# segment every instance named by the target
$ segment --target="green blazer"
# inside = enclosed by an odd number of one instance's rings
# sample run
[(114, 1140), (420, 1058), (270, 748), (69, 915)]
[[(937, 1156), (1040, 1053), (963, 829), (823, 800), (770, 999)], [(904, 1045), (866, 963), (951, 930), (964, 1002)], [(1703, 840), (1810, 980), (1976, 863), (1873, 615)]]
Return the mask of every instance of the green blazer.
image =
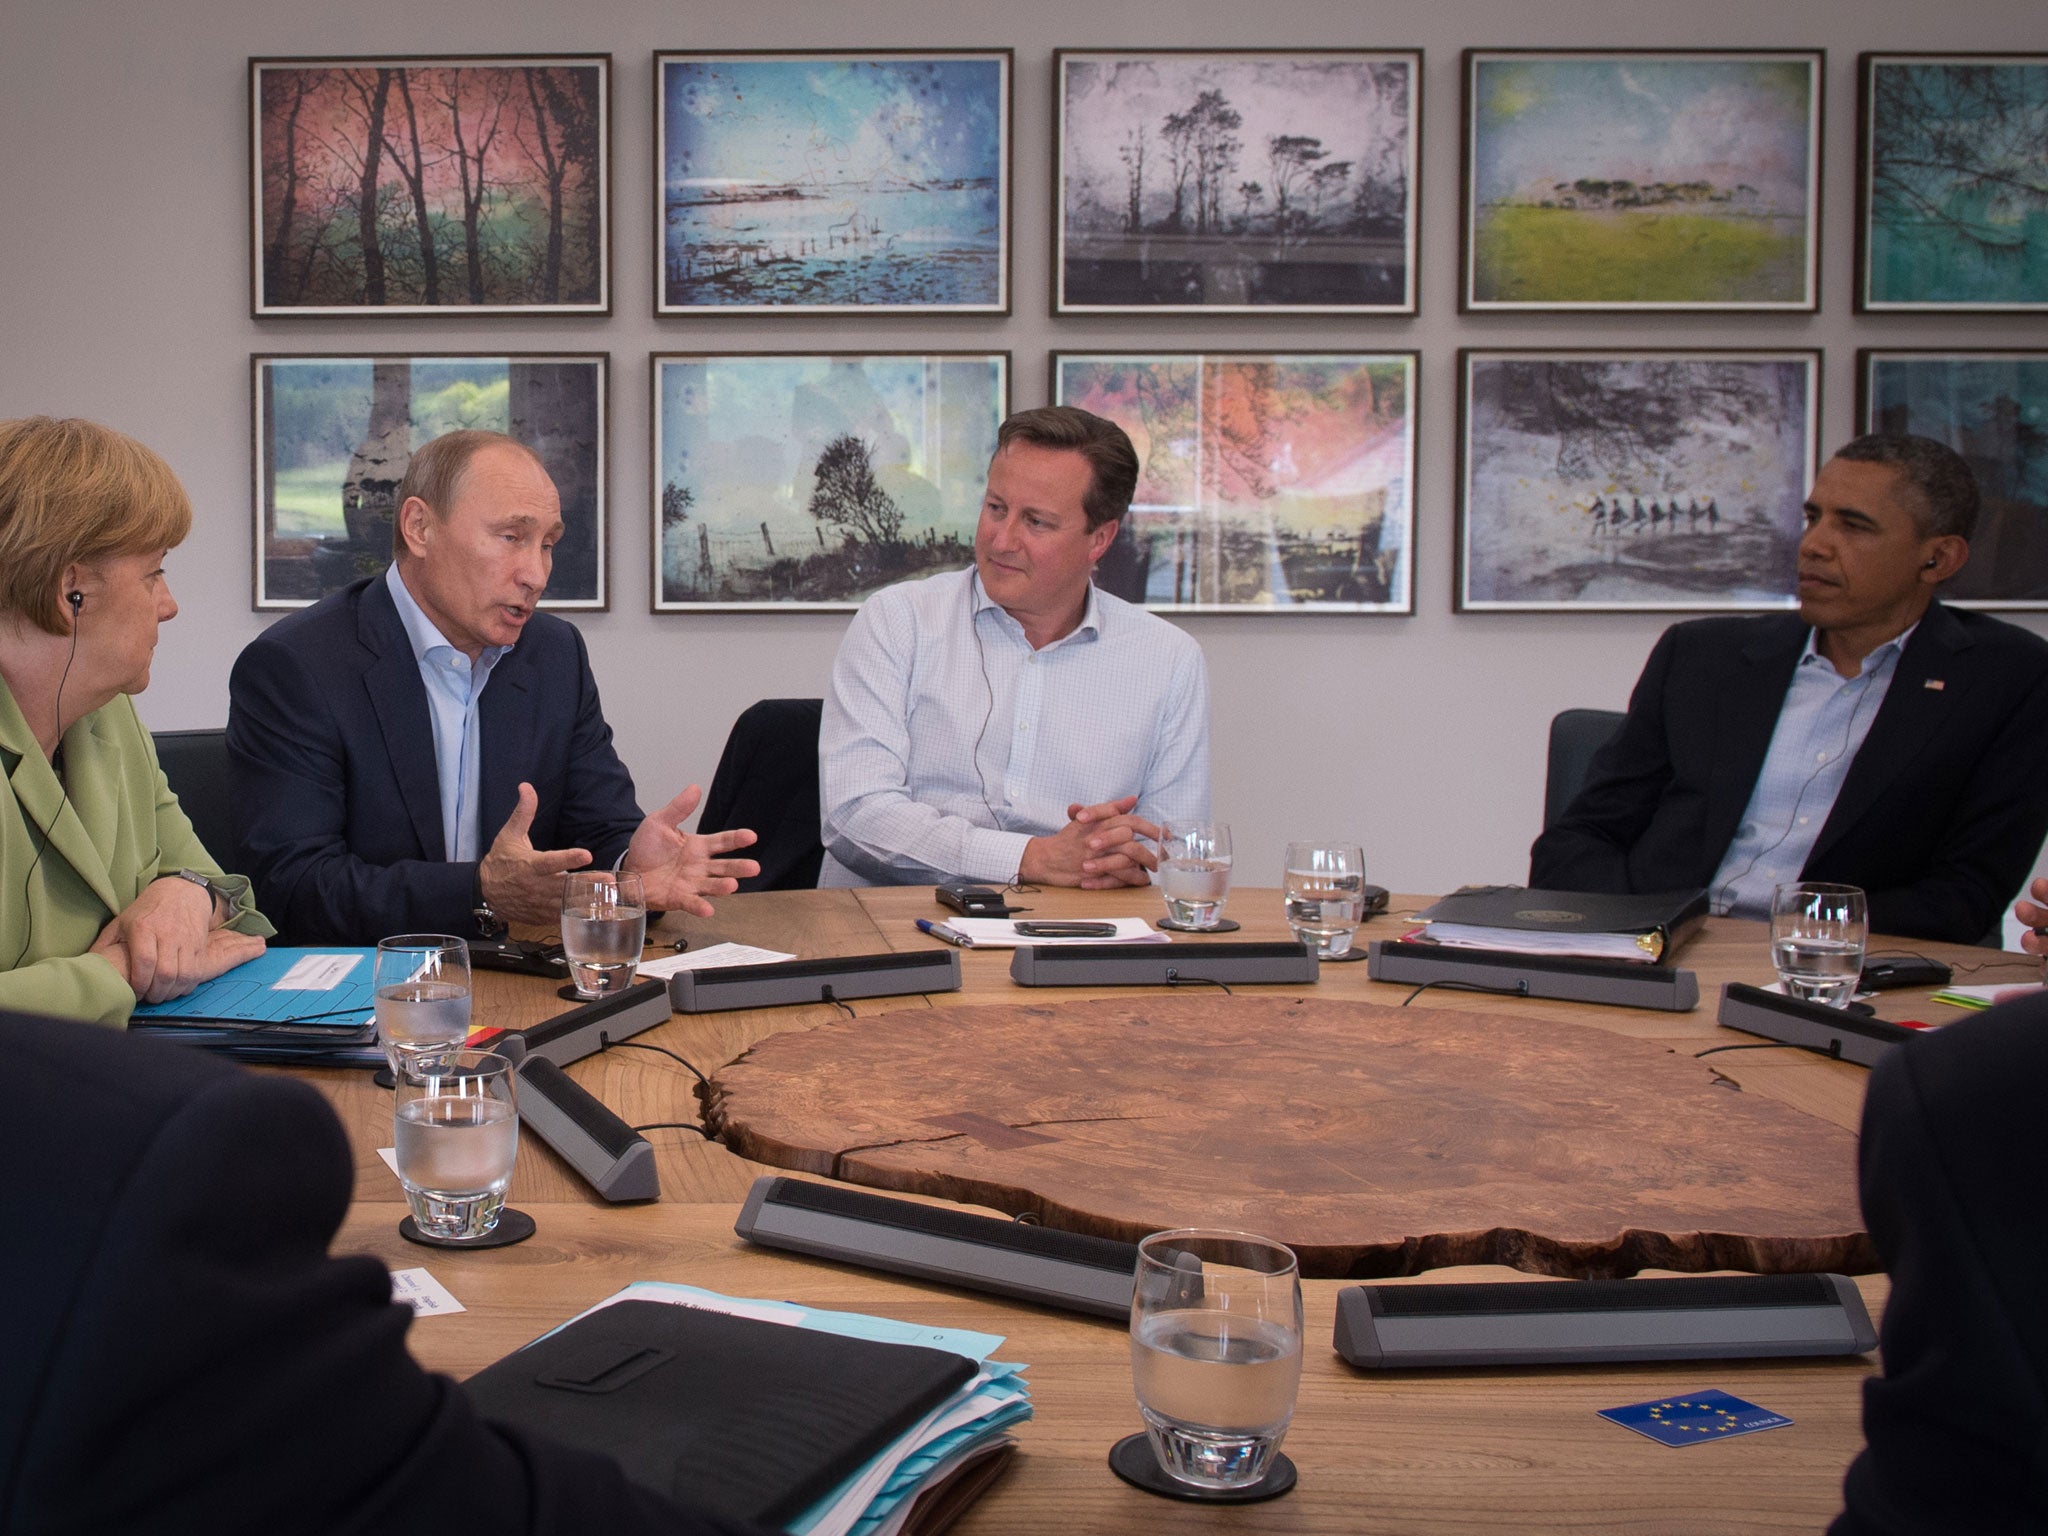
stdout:
[[(125, 695), (73, 724), (63, 737), (64, 780), (44, 756), (6, 685), (0, 684), (0, 881), (0, 1009), (80, 1018), (120, 1027), (136, 1005), (134, 993), (109, 963), (87, 952), (106, 924), (155, 879), (188, 867), (221, 879), (222, 870), (198, 839), (158, 766), (154, 745)], [(276, 931), (255, 907), (245, 881), (231, 927), (266, 938)]]

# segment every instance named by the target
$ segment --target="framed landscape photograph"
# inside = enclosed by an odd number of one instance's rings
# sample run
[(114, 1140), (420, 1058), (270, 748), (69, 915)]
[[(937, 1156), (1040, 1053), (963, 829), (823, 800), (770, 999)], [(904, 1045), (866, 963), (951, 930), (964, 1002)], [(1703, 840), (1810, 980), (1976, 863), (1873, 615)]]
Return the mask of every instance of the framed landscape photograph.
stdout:
[(1948, 444), (1969, 463), (1976, 476), (1981, 499), (1968, 562), (1938, 593), (1944, 601), (1978, 608), (2048, 610), (2048, 350), (1864, 349), (1858, 353), (1858, 420), (1863, 431), (1923, 435)]
[(1056, 353), (1052, 358), (1054, 400), (1108, 417), (1129, 433), (1142, 465), (1137, 493), (1115, 543), (1096, 569), (1099, 587), (1159, 611), (1411, 613), (1417, 353)]
[(1617, 350), (1481, 351), (1461, 351), (1458, 549), (1455, 607), (1459, 610), (1751, 610), (1796, 607), (1796, 550), (1803, 528), (1803, 504), (1818, 465), (1819, 351)]
[(882, 586), (971, 564), (975, 528), (998, 427), (1008, 410), (1008, 352), (848, 353), (665, 354), (653, 356), (654, 610), (793, 608), (847, 611)]
[(1093, 51), (1057, 51), (1054, 312), (1415, 313), (1421, 53), (1324, 49)]
[(2048, 312), (2048, 54), (1970, 54), (1918, 55), (1867, 53), (1861, 56), (1857, 308), (1866, 311)]
[(253, 311), (256, 317), (430, 313), (605, 314), (610, 313), (610, 55), (250, 59)]
[(1012, 52), (1002, 49), (840, 52), (656, 53), (656, 313), (1008, 313)]
[(1823, 52), (1466, 50), (1462, 309), (1469, 310), (1817, 310)]
[(254, 606), (259, 610), (303, 607), (389, 565), (398, 488), (415, 449), (448, 431), (474, 427), (506, 433), (536, 451), (560, 494), (565, 533), (554, 549), (552, 573), (542, 606), (561, 609), (607, 608), (607, 430), (608, 354), (433, 354), (253, 356)]

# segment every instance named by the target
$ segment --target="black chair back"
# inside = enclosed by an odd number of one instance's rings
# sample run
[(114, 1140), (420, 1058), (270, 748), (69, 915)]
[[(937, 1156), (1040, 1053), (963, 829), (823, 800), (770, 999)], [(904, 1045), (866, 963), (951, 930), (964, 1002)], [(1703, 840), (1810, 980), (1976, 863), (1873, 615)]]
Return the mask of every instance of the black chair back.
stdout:
[(1557, 713), (1550, 725), (1543, 825), (1545, 831), (1556, 824), (1587, 781), (1593, 756), (1617, 733), (1625, 717), (1621, 711), (1575, 708)]
[(818, 752), (822, 699), (769, 699), (750, 706), (736, 720), (706, 796), (698, 824), (703, 833), (750, 827), (759, 840), (745, 855), (759, 861), (761, 874), (740, 882), (741, 891), (815, 888), (823, 856), (819, 801)]
[(239, 872), (241, 860), (237, 822), (233, 812), (224, 729), (152, 732), (152, 738), (161, 768), (199, 838), (216, 862), (228, 873)]

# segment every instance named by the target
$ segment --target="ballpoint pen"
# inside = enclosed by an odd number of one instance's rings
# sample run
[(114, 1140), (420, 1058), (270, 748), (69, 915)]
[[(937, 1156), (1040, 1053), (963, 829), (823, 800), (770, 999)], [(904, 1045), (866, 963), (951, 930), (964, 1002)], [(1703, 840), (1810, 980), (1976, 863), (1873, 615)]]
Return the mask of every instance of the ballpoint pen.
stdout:
[(921, 918), (916, 920), (916, 926), (922, 932), (958, 947), (972, 947), (972, 941), (968, 936), (944, 923)]

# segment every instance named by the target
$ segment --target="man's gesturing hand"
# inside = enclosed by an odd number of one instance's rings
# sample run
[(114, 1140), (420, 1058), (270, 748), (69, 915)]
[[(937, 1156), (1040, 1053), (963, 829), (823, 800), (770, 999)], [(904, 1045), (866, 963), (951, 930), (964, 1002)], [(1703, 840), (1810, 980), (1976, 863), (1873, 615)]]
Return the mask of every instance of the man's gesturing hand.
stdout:
[(1139, 838), (1161, 839), (1160, 828), (1133, 814), (1139, 797), (1134, 795), (1095, 805), (1069, 805), (1070, 822), (1056, 834), (1030, 839), (1020, 865), (1019, 879), (1033, 884), (1103, 889), (1145, 885), (1157, 864), (1157, 852), (1141, 843)]
[(706, 835), (681, 832), (678, 825), (694, 812), (702, 796), (698, 785), (689, 785), (662, 808), (646, 817), (631, 839), (622, 868), (640, 874), (650, 910), (684, 912), (704, 918), (714, 912), (708, 896), (732, 894), (739, 880), (760, 873), (757, 862), (745, 859), (726, 859), (721, 856), (753, 844), (758, 839), (752, 830), (738, 829)]
[(560, 920), (563, 873), (589, 865), (590, 852), (577, 848), (545, 852), (534, 849), (529, 832), (538, 807), (537, 794), (529, 782), (518, 785), (518, 802), (479, 865), (479, 881), (484, 898), (501, 919), (510, 922), (553, 925)]

